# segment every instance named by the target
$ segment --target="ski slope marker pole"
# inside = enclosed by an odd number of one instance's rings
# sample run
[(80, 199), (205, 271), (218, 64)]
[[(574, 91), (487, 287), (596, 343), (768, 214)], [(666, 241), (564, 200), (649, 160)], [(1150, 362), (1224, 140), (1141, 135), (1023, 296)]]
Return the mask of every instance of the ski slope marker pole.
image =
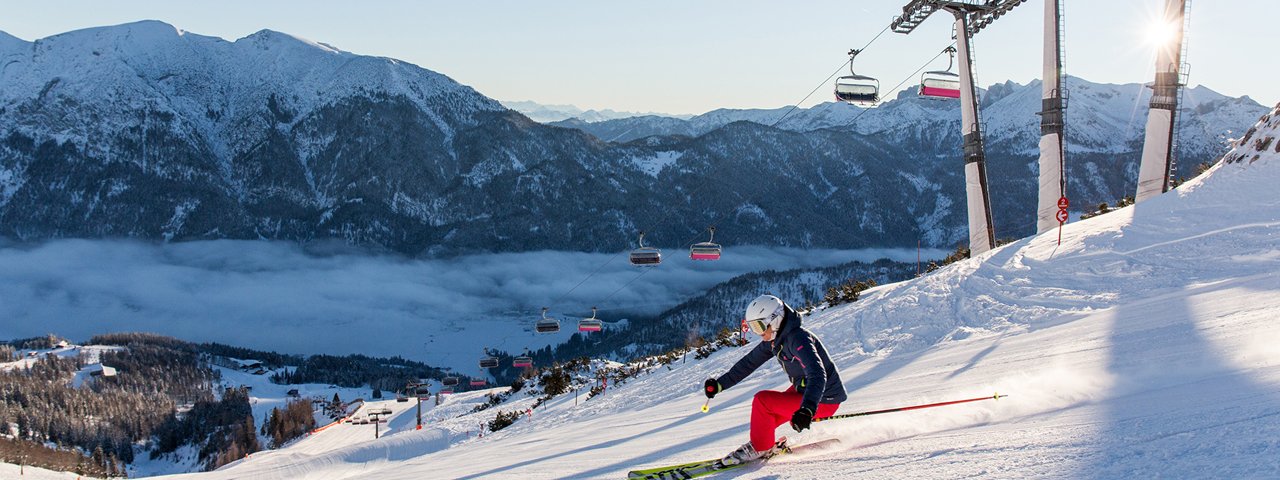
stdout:
[(1009, 396), (996, 393), (994, 395), (967, 399), (912, 406), (902, 407), (880, 410), (855, 413), (837, 415), (821, 418), (814, 418), (813, 422), (819, 422), (880, 414), (920, 409), (987, 400), (996, 400)]

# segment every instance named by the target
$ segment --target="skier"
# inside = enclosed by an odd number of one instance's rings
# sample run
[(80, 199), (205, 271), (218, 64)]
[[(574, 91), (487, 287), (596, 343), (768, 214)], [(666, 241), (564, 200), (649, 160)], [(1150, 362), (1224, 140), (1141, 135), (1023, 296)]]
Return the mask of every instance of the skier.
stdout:
[(730, 465), (773, 456), (786, 448), (785, 440), (775, 443), (775, 429), (786, 422), (797, 432), (807, 429), (815, 416), (820, 418), (832, 415), (847, 397), (837, 370), (819, 339), (813, 333), (801, 327), (801, 316), (776, 296), (762, 294), (748, 305), (744, 319), (747, 329), (761, 336), (762, 341), (743, 357), (726, 373), (718, 378), (708, 378), (703, 385), (707, 398), (713, 398), (716, 394), (737, 384), (751, 374), (772, 357), (776, 357), (790, 379), (791, 385), (786, 391), (764, 390), (756, 393), (753, 400), (750, 424), (750, 441), (724, 458), (721, 463)]

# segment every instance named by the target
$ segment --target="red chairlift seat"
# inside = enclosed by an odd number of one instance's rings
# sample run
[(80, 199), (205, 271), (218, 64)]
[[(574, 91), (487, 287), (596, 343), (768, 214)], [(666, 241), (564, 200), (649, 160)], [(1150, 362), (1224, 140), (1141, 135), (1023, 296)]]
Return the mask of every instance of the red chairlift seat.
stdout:
[(926, 97), (955, 99), (960, 97), (960, 81), (958, 75), (950, 72), (938, 71), (925, 72), (921, 80), (920, 95)]
[(482, 378), (472, 378), (469, 383), (471, 387), (476, 387), (485, 386), (488, 382)]
[(709, 227), (711, 238), (706, 242), (697, 243), (691, 246), (690, 251), (690, 258), (693, 260), (716, 260), (720, 259), (722, 248), (718, 243), (713, 243), (714, 239), (715, 227)]
[(959, 75), (950, 71), (954, 64), (954, 56), (956, 51), (954, 47), (948, 47), (943, 53), (950, 53), (950, 62), (947, 70), (943, 71), (929, 71), (922, 74), (919, 94), (922, 96), (936, 98), (948, 98), (952, 99), (960, 97), (960, 79)]
[(597, 307), (592, 307), (593, 312), (592, 317), (581, 319), (578, 324), (578, 330), (581, 332), (597, 332), (602, 330), (603, 326), (602, 322), (597, 317)]
[(516, 368), (528, 368), (533, 366), (533, 359), (529, 356), (519, 356), (514, 359), (512, 365)]
[(691, 246), (690, 256), (692, 260), (719, 260), (721, 256), (722, 247), (718, 244), (707, 242), (702, 242)]

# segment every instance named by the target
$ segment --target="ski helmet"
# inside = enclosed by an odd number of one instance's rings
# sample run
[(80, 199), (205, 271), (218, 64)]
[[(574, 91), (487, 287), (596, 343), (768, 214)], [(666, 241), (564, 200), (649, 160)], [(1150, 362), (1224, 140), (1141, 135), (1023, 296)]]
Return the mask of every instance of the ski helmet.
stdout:
[(770, 329), (777, 331), (780, 327), (785, 314), (784, 302), (776, 296), (770, 295), (761, 295), (751, 302), (748, 306), (744, 317), (744, 321), (749, 329), (756, 334), (763, 334), (765, 330)]

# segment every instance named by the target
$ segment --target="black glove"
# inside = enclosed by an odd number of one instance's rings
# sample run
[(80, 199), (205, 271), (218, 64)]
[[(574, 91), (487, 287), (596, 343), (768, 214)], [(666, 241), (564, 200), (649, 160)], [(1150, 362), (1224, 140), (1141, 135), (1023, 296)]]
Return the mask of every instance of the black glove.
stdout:
[(716, 380), (708, 377), (704, 384), (704, 392), (707, 398), (714, 398), (714, 396), (722, 390), (722, 389)]
[(796, 432), (800, 432), (810, 427), (813, 418), (814, 412), (807, 408), (802, 407), (795, 412), (791, 418), (790, 425)]

